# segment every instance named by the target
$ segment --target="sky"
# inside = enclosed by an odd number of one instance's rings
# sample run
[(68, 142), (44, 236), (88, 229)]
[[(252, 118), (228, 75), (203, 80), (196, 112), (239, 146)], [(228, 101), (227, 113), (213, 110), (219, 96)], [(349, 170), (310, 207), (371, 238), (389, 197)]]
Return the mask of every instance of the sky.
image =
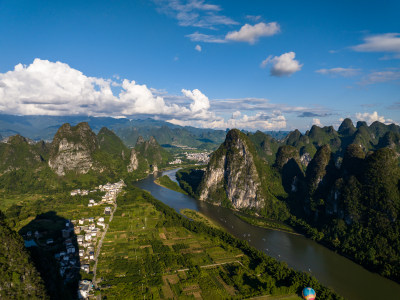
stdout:
[(0, 113), (22, 115), (81, 115), (123, 117), (138, 119), (150, 117), (171, 122), (175, 124), (218, 129), (235, 128), (250, 130), (307, 130), (313, 125), (338, 127), (343, 119), (349, 117), (354, 121), (363, 120), (369, 122), (400, 123), (400, 0), (341, 1), (277, 1), (255, 0), (244, 1), (192, 0), (102, 0), (68, 1), (0, 0)]

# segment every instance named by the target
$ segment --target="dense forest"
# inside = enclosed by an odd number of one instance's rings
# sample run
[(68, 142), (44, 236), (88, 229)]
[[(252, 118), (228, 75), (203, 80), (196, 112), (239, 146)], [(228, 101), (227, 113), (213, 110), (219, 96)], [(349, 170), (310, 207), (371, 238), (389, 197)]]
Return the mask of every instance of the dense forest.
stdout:
[[(248, 133), (246, 143), (250, 140), (256, 152), (253, 156), (260, 158), (268, 164), (268, 168), (258, 168), (260, 178), (265, 173), (267, 177), (275, 182), (269, 184), (280, 184), (288, 195), (284, 196), (275, 195), (287, 208), (290, 214), (274, 214), (274, 208), (270, 204), (262, 209), (240, 209), (247, 212), (257, 212), (265, 217), (283, 221), (312, 239), (316, 240), (380, 274), (400, 282), (400, 206), (399, 127), (395, 125), (386, 125), (376, 122), (369, 126), (364, 122), (358, 122), (356, 128), (350, 120), (345, 119), (337, 132), (331, 127), (320, 128), (315, 126), (303, 135), (298, 131), (291, 132), (284, 141), (280, 142), (260, 132), (254, 134)], [(181, 187), (194, 197), (199, 198), (205, 174), (211, 167), (199, 169), (182, 169), (176, 174)], [(273, 170), (280, 175), (271, 178), (264, 170)], [(225, 171), (225, 182), (230, 182), (229, 173)], [(222, 188), (222, 193), (228, 194), (226, 183)], [(237, 147), (224, 143), (223, 148)]]

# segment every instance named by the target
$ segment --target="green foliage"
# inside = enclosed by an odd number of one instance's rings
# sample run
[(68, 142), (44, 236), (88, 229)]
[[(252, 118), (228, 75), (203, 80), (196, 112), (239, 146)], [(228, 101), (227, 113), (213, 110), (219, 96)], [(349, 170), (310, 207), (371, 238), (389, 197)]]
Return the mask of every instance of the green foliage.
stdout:
[(41, 299), (48, 299), (44, 285), (40, 275), (32, 263), (29, 255), (25, 249), (24, 242), (20, 236), (6, 225), (2, 212), (0, 210), (0, 299), (22, 299), (26, 298)]
[[(151, 169), (152, 167), (157, 166), (158, 168), (162, 168), (168, 166), (168, 162), (172, 160), (172, 156), (169, 152), (162, 148), (154, 138), (155, 137), (150, 137), (149, 141), (144, 141), (142, 137), (139, 137), (137, 143), (134, 148), (137, 153), (145, 160), (147, 168)], [(140, 166), (140, 161), (139, 164)]]
[(199, 191), (198, 189), (204, 174), (204, 171), (198, 168), (194, 168), (190, 167), (192, 168), (183, 168), (179, 170), (176, 174), (177, 181), (178, 181), (181, 188), (194, 198), (198, 199), (199, 195)]
[(160, 185), (167, 188), (184, 194), (187, 195), (187, 192), (180, 187), (177, 183), (173, 181), (166, 175), (165, 175), (156, 179), (155, 182)]
[[(306, 192), (300, 189), (297, 193), (292, 193), (289, 202), (292, 213), (303, 219), (292, 217), (290, 221), (291, 225), (308, 236), (330, 247), (335, 249), (365, 266), (383, 275), (400, 282), (400, 244), (399, 240), (400, 224), (399, 218), (400, 212), (400, 169), (396, 153), (391, 148), (383, 148), (371, 153), (366, 157), (360, 146), (352, 144), (347, 147), (340, 169), (333, 166), (328, 146), (321, 147), (307, 168), (306, 177), (298, 185), (307, 184)], [(366, 126), (361, 125), (359, 129)]]

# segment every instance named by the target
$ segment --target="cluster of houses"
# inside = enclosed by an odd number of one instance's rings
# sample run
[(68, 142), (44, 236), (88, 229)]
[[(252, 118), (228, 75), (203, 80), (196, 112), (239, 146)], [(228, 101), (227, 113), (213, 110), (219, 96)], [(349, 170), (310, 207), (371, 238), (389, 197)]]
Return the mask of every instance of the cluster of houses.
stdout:
[[(63, 245), (60, 252), (59, 252), (54, 255), (55, 259), (59, 262), (60, 267), (59, 270), (61, 277), (63, 277), (65, 282), (75, 279), (78, 272), (77, 270), (79, 267), (79, 260), (77, 257), (77, 249), (73, 242), (72, 236), (72, 232), (74, 232), (74, 227), (73, 223), (67, 220), (65, 224), (65, 227), (61, 230), (62, 234)], [(47, 239), (46, 244), (49, 245), (53, 244), (55, 242), (51, 239)]]
[[(66, 220), (61, 232), (62, 239), (58, 237), (44, 239), (39, 239), (48, 236), (48, 232), (28, 231), (24, 236), (25, 247), (46, 247), (57, 251), (54, 256), (59, 264), (59, 271), (65, 282), (71, 281), (77, 278), (80, 269), (89, 274), (90, 270), (90, 263), (95, 260), (95, 247), (98, 239), (101, 235), (102, 230), (106, 229), (105, 216), (112, 214), (112, 206), (106, 206), (104, 209), (104, 216), (100, 216), (85, 218), (74, 220)], [(106, 192), (99, 202), (89, 199), (88, 207), (104, 204), (115, 205), (117, 196), (125, 185), (122, 180), (113, 184), (109, 183), (100, 186), (94, 190), (84, 190), (78, 189), (71, 191), (71, 196), (81, 195), (85, 196), (92, 192), (101, 191)], [(87, 299), (93, 287), (92, 281), (82, 280), (79, 284), (78, 296), (82, 299)]]
[[(70, 221), (75, 224), (74, 231), (77, 236), (77, 241), (79, 249), (78, 252), (81, 269), (88, 274), (90, 271), (90, 262), (95, 260), (95, 248), (98, 238), (101, 234), (102, 230), (106, 229), (105, 218), (102, 216), (97, 216), (95, 217), (84, 218), (77, 220)], [(122, 180), (113, 184), (109, 183), (99, 186), (98, 190), (105, 192), (105, 194), (98, 203), (92, 199), (89, 200), (88, 207), (104, 204), (115, 204), (117, 196), (125, 185)], [(85, 299), (88, 297), (92, 287), (92, 281), (82, 280), (79, 284), (78, 294), (80, 298)], [(112, 209), (111, 205), (104, 208), (104, 215), (111, 215)]]
[(186, 157), (187, 159), (197, 161), (201, 163), (208, 163), (210, 158), (210, 153), (206, 152), (196, 153), (191, 153), (185, 152)]
[(181, 164), (182, 162), (183, 161), (179, 158), (177, 158), (173, 161), (169, 162), (170, 165), (177, 164)]

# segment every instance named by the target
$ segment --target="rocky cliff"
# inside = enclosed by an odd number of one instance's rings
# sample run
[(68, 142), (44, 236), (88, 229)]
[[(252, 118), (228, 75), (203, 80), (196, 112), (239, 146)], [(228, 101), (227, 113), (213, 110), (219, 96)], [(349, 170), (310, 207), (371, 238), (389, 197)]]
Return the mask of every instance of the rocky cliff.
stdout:
[(234, 129), (229, 131), (224, 142), (212, 156), (201, 181), (198, 192), (200, 200), (206, 200), (214, 203), (220, 205), (230, 206), (239, 209), (254, 209), (258, 210), (267, 206), (268, 202), (271, 202), (274, 197), (271, 195), (267, 181), (270, 176), (267, 164), (258, 157), (253, 145), (249, 138), (243, 133), (238, 130)]
[(66, 172), (71, 171), (81, 174), (85, 174), (92, 168), (96, 168), (94, 159), (93, 158), (93, 153), (100, 147), (96, 136), (87, 123), (83, 122), (73, 127), (67, 123), (61, 126), (54, 137), (53, 141), (51, 144), (50, 157), (48, 163), (51, 169), (57, 174), (61, 176), (66, 174)]
[(136, 152), (135, 149), (132, 149), (131, 152), (129, 162), (127, 167), (127, 171), (130, 173), (138, 169), (139, 165), (139, 160)]

